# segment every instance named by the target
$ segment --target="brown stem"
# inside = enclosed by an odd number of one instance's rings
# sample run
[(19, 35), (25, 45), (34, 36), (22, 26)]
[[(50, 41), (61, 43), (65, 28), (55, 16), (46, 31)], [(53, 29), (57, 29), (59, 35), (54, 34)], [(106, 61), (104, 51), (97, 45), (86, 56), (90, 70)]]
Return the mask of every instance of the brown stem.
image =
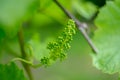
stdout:
[(90, 46), (92, 48), (93, 52), (97, 54), (98, 52), (97, 48), (96, 48), (87, 34), (84, 28), (88, 25), (85, 23), (80, 22), (78, 19), (76, 19), (74, 15), (73, 15), (62, 6), (58, 1), (59, 0), (53, 0), (64, 13), (70, 18), (74, 20), (77, 26), (76, 26), (80, 31)]
[[(22, 58), (26, 60), (27, 60), (27, 54), (25, 53), (24, 46), (24, 39), (22, 27), (21, 27), (20, 31), (18, 33), (18, 37), (21, 51)], [(27, 73), (30, 80), (33, 80), (32, 73), (31, 75), (31, 70), (29, 64), (22, 62), (21, 62)]]

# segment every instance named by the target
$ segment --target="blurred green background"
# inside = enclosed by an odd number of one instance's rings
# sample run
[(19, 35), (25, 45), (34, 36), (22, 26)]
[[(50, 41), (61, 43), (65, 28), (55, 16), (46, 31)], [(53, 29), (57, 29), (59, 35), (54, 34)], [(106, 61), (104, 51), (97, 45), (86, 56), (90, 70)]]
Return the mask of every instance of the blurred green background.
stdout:
[[(73, 40), (71, 44), (71, 48), (68, 53), (67, 59), (66, 59), (62, 62), (58, 61), (54, 64), (49, 67), (45, 68), (45, 67), (34, 69), (32, 67), (32, 70), (35, 80), (117, 80), (117, 75), (110, 75), (103, 73), (95, 68), (94, 66), (93, 68), (92, 62), (91, 49), (79, 31), (78, 30), (76, 35), (75, 35)], [(27, 24), (25, 24), (24, 31), (25, 35), (25, 39), (26, 41), (35, 33), (39, 33), (40, 35), (40, 41), (41, 43), (46, 45), (46, 42), (56, 37), (65, 26), (67, 22), (68, 18), (52, 0), (40, 0), (40, 7), (38, 12), (30, 18)], [(79, 20), (88, 22), (90, 27), (93, 27), (93, 21), (90, 20), (94, 15), (97, 11), (99, 7), (99, 5), (97, 5), (93, 4), (90, 0), (59, 0), (62, 5), (79, 19)], [(13, 51), (18, 53), (19, 56), (20, 52), (20, 51), (16, 40), (14, 40), (10, 39), (3, 48), (1, 48), (0, 61), (2, 63), (6, 63), (11, 59), (14, 57), (9, 55), (11, 48)], [(5, 50), (6, 45), (9, 49)], [(90, 32), (88, 35), (91, 34)], [(106, 0), (101, 0), (104, 1)], [(100, 4), (102, 3), (97, 3)]]

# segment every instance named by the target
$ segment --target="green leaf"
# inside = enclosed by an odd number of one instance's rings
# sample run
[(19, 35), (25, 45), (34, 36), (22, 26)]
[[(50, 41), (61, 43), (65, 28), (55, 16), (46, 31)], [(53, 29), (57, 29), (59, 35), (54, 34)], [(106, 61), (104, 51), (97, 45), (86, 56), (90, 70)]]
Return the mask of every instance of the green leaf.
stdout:
[(40, 0), (40, 10), (44, 10), (44, 9), (49, 7), (53, 0)]
[(0, 80), (27, 80), (24, 75), (23, 71), (18, 68), (15, 64), (16, 63), (9, 63), (11, 64), (7, 65), (0, 64)]
[(0, 44), (2, 42), (5, 36), (5, 35), (4, 31), (0, 28)]
[(98, 26), (98, 30), (95, 33), (94, 39), (93, 40), (96, 45), (96, 46), (99, 50), (99, 53), (96, 55), (94, 55), (94, 65), (99, 69), (107, 73), (114, 74), (112, 73), (120, 72), (120, 48), (119, 50), (120, 46), (120, 1), (118, 0), (114, 1), (115, 2), (111, 1), (108, 1), (106, 6), (104, 6), (101, 10), (100, 8), (100, 12), (96, 20), (95, 21), (96, 26)]
[(89, 19), (95, 14), (97, 10), (97, 6), (96, 6), (90, 2), (86, 2), (78, 0), (76, 1), (73, 0), (73, 6), (74, 10), (78, 13), (83, 17), (87, 19)]
[(38, 4), (38, 0), (0, 0), (0, 28), (3, 29), (6, 34), (6, 35), (10, 37), (15, 35), (17, 32), (19, 28), (26, 19), (31, 16), (32, 13), (34, 12), (38, 5), (36, 4)]
[(48, 56), (48, 50), (46, 48), (46, 43), (45, 45), (46, 42), (41, 43), (40, 37), (39, 33), (34, 33), (31, 38), (26, 44), (25, 47), (26, 49), (25, 50), (27, 51), (29, 59), (30, 57), (33, 58), (34, 56), (35, 59), (39, 61), (44, 57)]

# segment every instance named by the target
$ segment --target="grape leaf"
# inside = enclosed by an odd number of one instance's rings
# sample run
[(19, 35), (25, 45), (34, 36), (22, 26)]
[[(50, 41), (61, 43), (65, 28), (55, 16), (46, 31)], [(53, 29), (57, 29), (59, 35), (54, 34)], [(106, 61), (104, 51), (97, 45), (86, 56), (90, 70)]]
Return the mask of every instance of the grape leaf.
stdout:
[(44, 10), (44, 9), (49, 7), (52, 2), (52, 0), (40, 0), (40, 10)]
[(5, 36), (5, 34), (3, 30), (1, 28), (0, 31), (0, 44)]
[(87, 19), (89, 19), (95, 14), (97, 10), (97, 6), (96, 6), (90, 2), (86, 2), (78, 0), (76, 1), (73, 0), (73, 6), (74, 10), (80, 14), (82, 16)]
[(24, 75), (22, 70), (19, 69), (15, 64), (16, 63), (11, 62), (13, 63), (11, 63), (8, 65), (6, 65), (0, 64), (0, 80), (27, 80)]
[(0, 0), (0, 28), (4, 30), (4, 31), (8, 37), (14, 36), (17, 32), (19, 28), (23, 21), (25, 21), (28, 17), (32, 16), (31, 15), (37, 7), (38, 6), (37, 3), (38, 5), (38, 0)]
[(98, 54), (93, 56), (94, 65), (99, 69), (105, 72), (105, 73), (109, 73), (112, 74), (118, 72), (120, 72), (120, 60), (119, 62), (120, 56), (120, 48), (119, 50), (120, 44), (120, 25), (119, 27), (120, 23), (120, 1), (118, 0), (114, 1), (107, 1), (106, 7), (105, 5), (104, 7), (100, 9), (100, 12), (96, 20), (95, 21), (96, 26), (98, 26), (98, 30), (95, 32), (95, 36), (94, 36), (93, 40), (96, 46), (99, 50)]
[[(46, 45), (47, 43), (45, 44), (45, 42), (41, 43), (40, 36), (39, 33), (34, 33), (33, 35), (29, 41), (28, 40), (25, 46), (26, 46), (26, 51), (29, 51), (28, 53), (30, 52), (30, 56), (29, 57), (31, 57), (31, 56), (34, 57), (36, 60), (40, 61), (44, 57), (48, 56), (48, 50), (46, 49)], [(31, 51), (29, 51), (30, 48), (28, 48), (29, 46), (31, 47)], [(29, 54), (28, 54), (29, 55)]]

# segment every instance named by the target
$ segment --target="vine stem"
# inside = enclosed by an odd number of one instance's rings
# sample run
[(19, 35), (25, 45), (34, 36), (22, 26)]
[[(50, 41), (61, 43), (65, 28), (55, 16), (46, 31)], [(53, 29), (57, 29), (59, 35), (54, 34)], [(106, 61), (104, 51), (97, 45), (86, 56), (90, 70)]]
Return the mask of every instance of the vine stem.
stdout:
[[(22, 59), (28, 60), (27, 59), (27, 55), (24, 49), (24, 41), (23, 30), (21, 26), (19, 33), (18, 31), (18, 37), (21, 51)], [(30, 80), (33, 80), (33, 77), (31, 72), (30, 65), (21, 61), (22, 64), (25, 69)]]
[(85, 23), (80, 22), (78, 19), (76, 19), (74, 15), (73, 15), (62, 6), (58, 1), (59, 0), (53, 0), (60, 9), (70, 18), (74, 20), (77, 26), (75, 26), (79, 29), (83, 36), (85, 38), (89, 45), (92, 49), (95, 54), (99, 53), (98, 52), (97, 48), (95, 46), (87, 34), (85, 30), (86, 26), (87, 27), (89, 26)]
[(28, 64), (33, 65), (31, 61), (28, 61), (22, 58), (18, 58), (20, 57), (16, 58), (15, 58), (10, 61), (20, 61)]
[(38, 64), (34, 64), (30, 61), (26, 60), (22, 58), (18, 58), (20, 57), (16, 58), (15, 58), (11, 60), (11, 62), (18, 61), (20, 61), (30, 65), (30, 66), (34, 68), (38, 68), (44, 65), (40, 63)]

